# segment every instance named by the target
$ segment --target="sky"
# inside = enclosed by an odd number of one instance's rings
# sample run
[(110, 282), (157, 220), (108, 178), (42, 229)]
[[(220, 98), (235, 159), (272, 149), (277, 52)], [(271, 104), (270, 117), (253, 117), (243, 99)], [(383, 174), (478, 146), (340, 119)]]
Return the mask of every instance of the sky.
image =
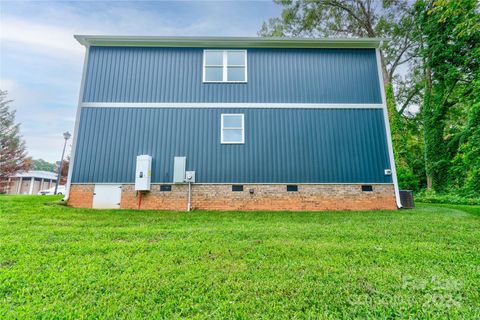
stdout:
[[(40, 158), (52, 162), (60, 160), (64, 140), (62, 133), (66, 131), (73, 133), (79, 94), (85, 48), (73, 38), (73, 34), (184, 36), (256, 36), (263, 22), (269, 19), (280, 15), (282, 8), (271, 1), (92, 1), (6, 1), (0, 0), (0, 90), (8, 90), (8, 98), (14, 100), (10, 105), (16, 112), (16, 121), (21, 123), (21, 132), (25, 140), (29, 155), (36, 159)], [(70, 153), (72, 138), (67, 144), (66, 154)]]

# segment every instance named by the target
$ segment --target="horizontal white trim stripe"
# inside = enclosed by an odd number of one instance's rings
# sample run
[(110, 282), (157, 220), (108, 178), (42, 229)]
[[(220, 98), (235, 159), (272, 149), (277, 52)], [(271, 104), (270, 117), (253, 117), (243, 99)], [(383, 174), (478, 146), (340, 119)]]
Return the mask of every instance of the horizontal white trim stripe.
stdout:
[(136, 103), (102, 102), (82, 102), (79, 106), (87, 108), (289, 108), (312, 109), (381, 109), (383, 104), (334, 104), (312, 103)]

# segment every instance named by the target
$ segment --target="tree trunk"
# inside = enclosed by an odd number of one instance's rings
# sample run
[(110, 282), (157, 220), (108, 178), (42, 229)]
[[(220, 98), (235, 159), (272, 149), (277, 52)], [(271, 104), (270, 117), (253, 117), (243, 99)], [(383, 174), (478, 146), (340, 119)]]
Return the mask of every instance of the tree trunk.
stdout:
[[(428, 190), (432, 189), (433, 185), (432, 180), (432, 161), (430, 151), (430, 141), (429, 136), (430, 130), (431, 116), (431, 93), (432, 89), (431, 76), (431, 70), (429, 67), (425, 67), (425, 91), (423, 103), (421, 112), (422, 111), (424, 123), (424, 138), (425, 152), (424, 156), (425, 162), (425, 168), (427, 183), (427, 188)], [(426, 66), (425, 60), (423, 65)]]
[(432, 177), (428, 174), (426, 175), (427, 185), (427, 189), (431, 190), (432, 188)]

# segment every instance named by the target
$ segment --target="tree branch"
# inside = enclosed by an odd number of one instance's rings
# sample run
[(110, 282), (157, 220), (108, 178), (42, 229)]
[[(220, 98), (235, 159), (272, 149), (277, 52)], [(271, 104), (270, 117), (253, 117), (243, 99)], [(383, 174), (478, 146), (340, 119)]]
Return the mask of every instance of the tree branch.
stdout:
[(353, 10), (345, 4), (338, 1), (332, 0), (328, 1), (326, 1), (326, 4), (335, 7), (344, 11), (350, 15), (353, 18), (361, 25), (365, 28), (370, 37), (375, 37), (375, 33), (371, 34), (369, 30), (371, 30), (365, 22), (361, 18), (357, 16)]
[(412, 99), (413, 99), (420, 90), (419, 86), (415, 86), (414, 88), (407, 97), (407, 98), (398, 112), (401, 116), (402, 115)]
[(403, 48), (402, 48), (393, 62), (390, 68), (388, 75), (389, 81), (391, 81), (395, 72), (396, 69), (399, 65), (399, 63), (403, 55), (412, 45), (413, 44), (408, 42), (408, 37), (405, 37), (404, 40), (403, 44)]
[(364, 15), (366, 19), (364, 20), (365, 26), (367, 29), (367, 33), (374, 35), (375, 31), (374, 33), (372, 26), (371, 25), (371, 21), (369, 11), (366, 9), (364, 4), (362, 0), (356, 0), (356, 2), (360, 8)]
[(417, 57), (413, 55), (410, 56), (410, 57), (403, 60), (397, 63), (397, 67)]

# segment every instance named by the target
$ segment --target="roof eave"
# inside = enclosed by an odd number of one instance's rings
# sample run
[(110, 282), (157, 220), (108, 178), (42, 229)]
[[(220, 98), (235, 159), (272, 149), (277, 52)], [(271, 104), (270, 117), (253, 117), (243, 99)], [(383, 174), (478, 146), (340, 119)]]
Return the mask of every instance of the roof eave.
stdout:
[(84, 46), (99, 46), (164, 47), (190, 47), (213, 48), (378, 48), (385, 39), (373, 38), (325, 38), (321, 39), (287, 38), (236, 37), (166, 37), (144, 36), (116, 36), (74, 35), (75, 39)]

